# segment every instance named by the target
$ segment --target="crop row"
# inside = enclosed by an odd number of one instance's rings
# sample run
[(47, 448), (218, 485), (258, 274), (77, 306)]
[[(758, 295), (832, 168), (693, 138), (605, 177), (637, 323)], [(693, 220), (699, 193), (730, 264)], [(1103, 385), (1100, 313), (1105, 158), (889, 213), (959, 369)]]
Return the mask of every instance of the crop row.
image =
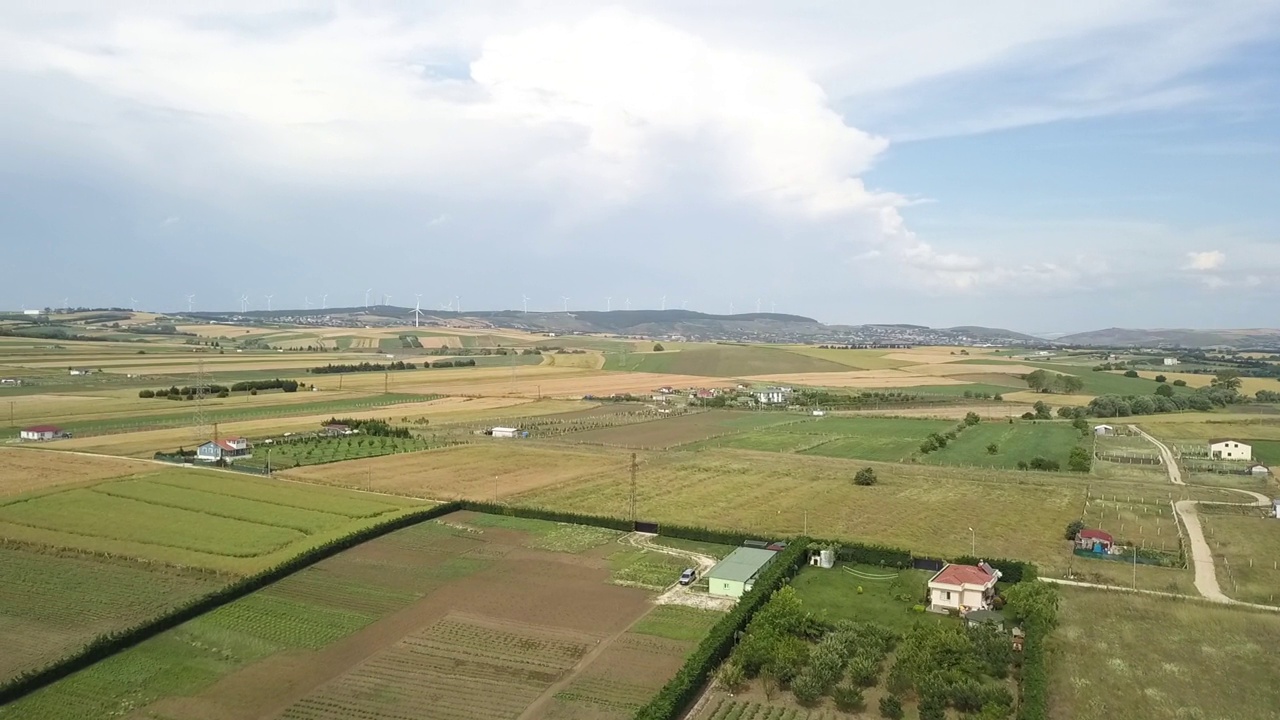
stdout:
[(346, 516), (314, 510), (286, 507), (198, 490), (148, 482), (144, 480), (125, 480), (96, 485), (90, 490), (103, 494), (158, 506), (172, 508), (262, 525), (295, 530), (309, 535), (338, 526), (348, 520)]
[(746, 701), (725, 700), (721, 698), (720, 702), (712, 708), (709, 714), (704, 713), (705, 720), (817, 720), (831, 716), (827, 713), (817, 712), (810, 712), (793, 707), (772, 706)]
[(315, 486), (302, 493), (295, 487), (227, 476), (220, 477), (217, 483), (211, 483), (204, 476), (194, 477), (184, 477), (170, 473), (157, 478), (148, 478), (148, 482), (182, 488), (199, 490), (203, 492), (255, 501), (276, 507), (301, 509), (341, 515), (354, 519), (370, 518), (404, 507), (410, 503), (391, 499), (375, 499), (340, 490), (332, 491)]
[(633, 711), (643, 705), (654, 692), (655, 688), (628, 682), (617, 678), (601, 677), (583, 677), (576, 680), (564, 691), (557, 694), (555, 698), (568, 702), (588, 703), (611, 709)]

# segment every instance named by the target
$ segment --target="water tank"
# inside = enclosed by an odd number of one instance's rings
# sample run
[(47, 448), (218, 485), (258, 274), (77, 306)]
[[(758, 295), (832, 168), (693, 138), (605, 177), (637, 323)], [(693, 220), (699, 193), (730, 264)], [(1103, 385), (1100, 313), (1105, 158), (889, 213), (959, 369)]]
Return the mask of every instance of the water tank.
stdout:
[(832, 549), (824, 549), (820, 551), (820, 565), (822, 568), (829, 569), (833, 568), (835, 560), (835, 551)]

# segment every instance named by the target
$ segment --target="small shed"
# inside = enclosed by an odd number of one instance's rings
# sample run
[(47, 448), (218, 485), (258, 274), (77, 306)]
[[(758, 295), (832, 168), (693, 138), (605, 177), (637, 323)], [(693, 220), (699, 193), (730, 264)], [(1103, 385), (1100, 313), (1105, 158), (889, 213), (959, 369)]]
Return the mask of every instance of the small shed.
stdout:
[(1101, 554), (1109, 552), (1114, 543), (1113, 536), (1101, 530), (1085, 528), (1079, 531), (1076, 537), (1076, 544), (1078, 548)]
[(1003, 630), (1005, 621), (1004, 615), (1000, 611), (985, 609), (979, 609), (968, 612), (964, 616), (967, 625), (973, 626), (977, 626), (985, 624), (992, 624), (999, 630)]
[(505, 427), (495, 427), (491, 429), (490, 434), (495, 438), (514, 438), (518, 436), (519, 432), (517, 428)]
[(1249, 470), (1250, 475), (1257, 477), (1264, 477), (1270, 475), (1270, 470), (1264, 465), (1259, 463), (1251, 466)]
[(40, 441), (56, 439), (64, 436), (64, 432), (61, 428), (51, 425), (38, 425), (22, 429), (20, 432), (20, 439), (25, 440)]
[(1093, 431), (1096, 436), (1110, 436), (1115, 434), (1115, 430), (1113, 426), (1106, 424), (1099, 424), (1094, 427)]
[(1272, 500), (1273, 516), (1278, 519), (1280, 519), (1280, 497)]
[(739, 547), (722, 560), (707, 573), (709, 581), (709, 594), (718, 596), (737, 598), (750, 590), (756, 577), (776, 556), (775, 551), (759, 548)]

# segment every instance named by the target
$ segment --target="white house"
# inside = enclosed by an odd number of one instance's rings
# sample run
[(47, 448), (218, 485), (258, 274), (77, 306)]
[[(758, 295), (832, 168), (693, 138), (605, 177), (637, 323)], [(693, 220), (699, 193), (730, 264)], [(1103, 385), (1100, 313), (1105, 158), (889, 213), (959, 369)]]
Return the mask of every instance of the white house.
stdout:
[(930, 603), (928, 609), (933, 612), (984, 610), (990, 609), (995, 592), (995, 585), (1001, 573), (984, 562), (976, 566), (968, 565), (948, 564), (928, 581)]
[(40, 441), (56, 439), (64, 436), (63, 429), (50, 425), (37, 425), (20, 430), (20, 439), (25, 440)]
[(1167, 358), (1163, 358), (1163, 365), (1168, 366), (1174, 366), (1179, 364), (1179, 360), (1176, 358), (1165, 357)]
[(490, 433), (494, 438), (516, 438), (519, 432), (517, 428), (505, 427), (493, 427)]
[(1252, 460), (1251, 445), (1228, 439), (1217, 439), (1209, 441), (1209, 456), (1214, 459), (1239, 460)]
[(208, 462), (216, 462), (220, 460), (231, 462), (237, 459), (246, 459), (252, 457), (252, 446), (246, 438), (233, 437), (219, 440), (212, 440), (197, 447), (196, 458), (201, 461)]
[(1100, 424), (1095, 426), (1093, 430), (1094, 434), (1100, 436), (1105, 436), (1114, 435), (1114, 427), (1106, 424)]
[(754, 394), (757, 400), (762, 404), (781, 404), (789, 402), (791, 397), (792, 392), (791, 388), (783, 387), (772, 387), (764, 390), (756, 391)]
[(21, 385), (22, 383), (21, 379), (15, 378), (0, 378), (0, 385)]
[(80, 368), (71, 368), (68, 373), (72, 376), (88, 375), (92, 373), (92, 371), (88, 369)]

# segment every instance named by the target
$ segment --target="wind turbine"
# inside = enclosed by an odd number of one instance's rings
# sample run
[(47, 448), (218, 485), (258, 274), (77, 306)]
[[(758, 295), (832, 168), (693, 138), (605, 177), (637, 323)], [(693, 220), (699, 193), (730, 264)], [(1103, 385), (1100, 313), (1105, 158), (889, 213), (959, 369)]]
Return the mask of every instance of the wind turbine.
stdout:
[(383, 296), (383, 305), (390, 305), (391, 295), (389, 294), (384, 293)]
[(322, 308), (320, 309), (327, 309), (327, 293), (326, 293), (322, 295)]
[(454, 300), (453, 306), (455, 307), (455, 312), (461, 313), (460, 296), (455, 295)]
[(526, 295), (522, 295), (523, 305), (523, 311), (526, 316), (528, 312), (528, 305), (529, 297)]
[(683, 310), (687, 308), (688, 299), (684, 300), (682, 300), (681, 305), (681, 309)]
[(369, 306), (369, 295), (372, 289), (373, 288), (368, 288), (365, 290), (364, 303), (364, 307), (367, 309)]
[(137, 300), (131, 296), (130, 300), (131, 306), (130, 304), (130, 309), (132, 310), (136, 310)]
[(271, 311), (272, 307), (272, 303), (273, 295), (265, 295), (267, 306), (267, 311)]
[(661, 299), (661, 310), (665, 311), (666, 307), (666, 295), (664, 294)]
[(304, 296), (304, 300), (306, 309), (310, 309), (311, 307), (311, 302), (309, 298), (309, 296)]
[(730, 302), (729, 312), (730, 316), (735, 314), (735, 308), (734, 304), (731, 300)]
[(419, 327), (420, 317), (421, 316), (420, 303), (421, 294), (416, 294), (415, 296), (417, 300), (413, 314), (415, 318), (415, 328)]
[(241, 297), (241, 313), (247, 312), (249, 302), (249, 298), (247, 294), (243, 294)]
[(771, 301), (771, 314), (777, 313), (776, 312), (776, 301)]
[(570, 297), (566, 296), (562, 296), (563, 307), (563, 311), (567, 313), (567, 303), (569, 299), (572, 299)]
[(606, 296), (606, 311), (611, 311), (611, 298), (610, 296)]
[(186, 298), (188, 306), (188, 312), (192, 312), (194, 307), (194, 302), (195, 294), (188, 294)]
[(629, 298), (625, 298), (625, 310), (630, 311), (631, 307), (631, 304)]
[(756, 308), (756, 312), (758, 315), (761, 311), (761, 299), (757, 297)]

